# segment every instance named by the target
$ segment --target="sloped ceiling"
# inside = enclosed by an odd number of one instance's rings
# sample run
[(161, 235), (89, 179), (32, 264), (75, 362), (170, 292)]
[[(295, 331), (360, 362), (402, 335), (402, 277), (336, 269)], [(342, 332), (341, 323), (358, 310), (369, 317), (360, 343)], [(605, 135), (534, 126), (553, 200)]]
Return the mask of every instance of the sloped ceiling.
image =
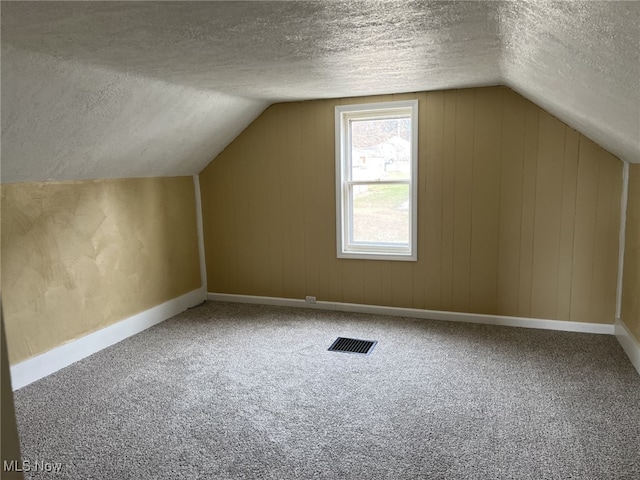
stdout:
[(302, 2), (2, 2), (2, 149), (1, 168), (2, 182), (196, 174), (270, 104), (274, 102), (504, 84), (523, 94), (626, 161), (640, 162), (640, 3), (630, 2), (479, 2), (443, 1), (353, 2), (306, 1)]
[(501, 75), (504, 83), (589, 137), (625, 161), (640, 163), (640, 2), (571, 2), (517, 1), (503, 5), (501, 40), (503, 47)]

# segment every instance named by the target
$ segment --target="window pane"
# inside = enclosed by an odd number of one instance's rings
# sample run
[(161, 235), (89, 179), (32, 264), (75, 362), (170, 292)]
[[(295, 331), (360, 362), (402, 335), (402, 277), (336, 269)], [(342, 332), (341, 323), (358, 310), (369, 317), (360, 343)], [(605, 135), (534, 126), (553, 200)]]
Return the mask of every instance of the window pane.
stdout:
[(350, 120), (351, 149), (351, 179), (355, 181), (364, 180), (385, 180), (410, 179), (411, 157), (411, 121), (409, 117), (403, 118), (367, 120)]
[(352, 185), (352, 211), (353, 219), (350, 243), (397, 243), (408, 245), (409, 241), (409, 185), (405, 184), (377, 185)]

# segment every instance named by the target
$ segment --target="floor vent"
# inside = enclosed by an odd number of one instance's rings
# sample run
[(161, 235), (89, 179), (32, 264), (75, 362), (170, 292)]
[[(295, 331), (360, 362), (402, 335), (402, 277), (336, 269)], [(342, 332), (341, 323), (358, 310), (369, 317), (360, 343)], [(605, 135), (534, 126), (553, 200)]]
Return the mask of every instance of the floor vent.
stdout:
[(377, 341), (371, 341), (348, 338), (338, 337), (328, 350), (331, 351), (369, 355), (377, 343)]

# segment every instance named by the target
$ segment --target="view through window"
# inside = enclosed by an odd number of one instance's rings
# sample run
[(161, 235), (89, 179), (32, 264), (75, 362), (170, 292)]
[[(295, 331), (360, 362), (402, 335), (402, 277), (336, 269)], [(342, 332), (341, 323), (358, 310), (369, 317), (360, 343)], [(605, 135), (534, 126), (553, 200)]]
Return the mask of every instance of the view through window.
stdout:
[(337, 133), (338, 177), (339, 256), (360, 258), (367, 256), (378, 258), (415, 259), (415, 198), (416, 144), (417, 102), (394, 102), (382, 104), (336, 107)]

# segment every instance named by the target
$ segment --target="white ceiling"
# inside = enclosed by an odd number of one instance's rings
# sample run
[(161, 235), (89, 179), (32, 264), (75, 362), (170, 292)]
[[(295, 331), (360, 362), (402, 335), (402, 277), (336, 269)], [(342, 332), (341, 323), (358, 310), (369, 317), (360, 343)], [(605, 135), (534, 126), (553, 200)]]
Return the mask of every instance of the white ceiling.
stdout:
[(273, 102), (504, 84), (514, 89), (627, 161), (640, 162), (640, 2), (548, 2), (532, 1), (507, 2), (416, 1), (197, 2), (1, 2), (2, 34), (2, 182), (196, 174), (267, 106)]

